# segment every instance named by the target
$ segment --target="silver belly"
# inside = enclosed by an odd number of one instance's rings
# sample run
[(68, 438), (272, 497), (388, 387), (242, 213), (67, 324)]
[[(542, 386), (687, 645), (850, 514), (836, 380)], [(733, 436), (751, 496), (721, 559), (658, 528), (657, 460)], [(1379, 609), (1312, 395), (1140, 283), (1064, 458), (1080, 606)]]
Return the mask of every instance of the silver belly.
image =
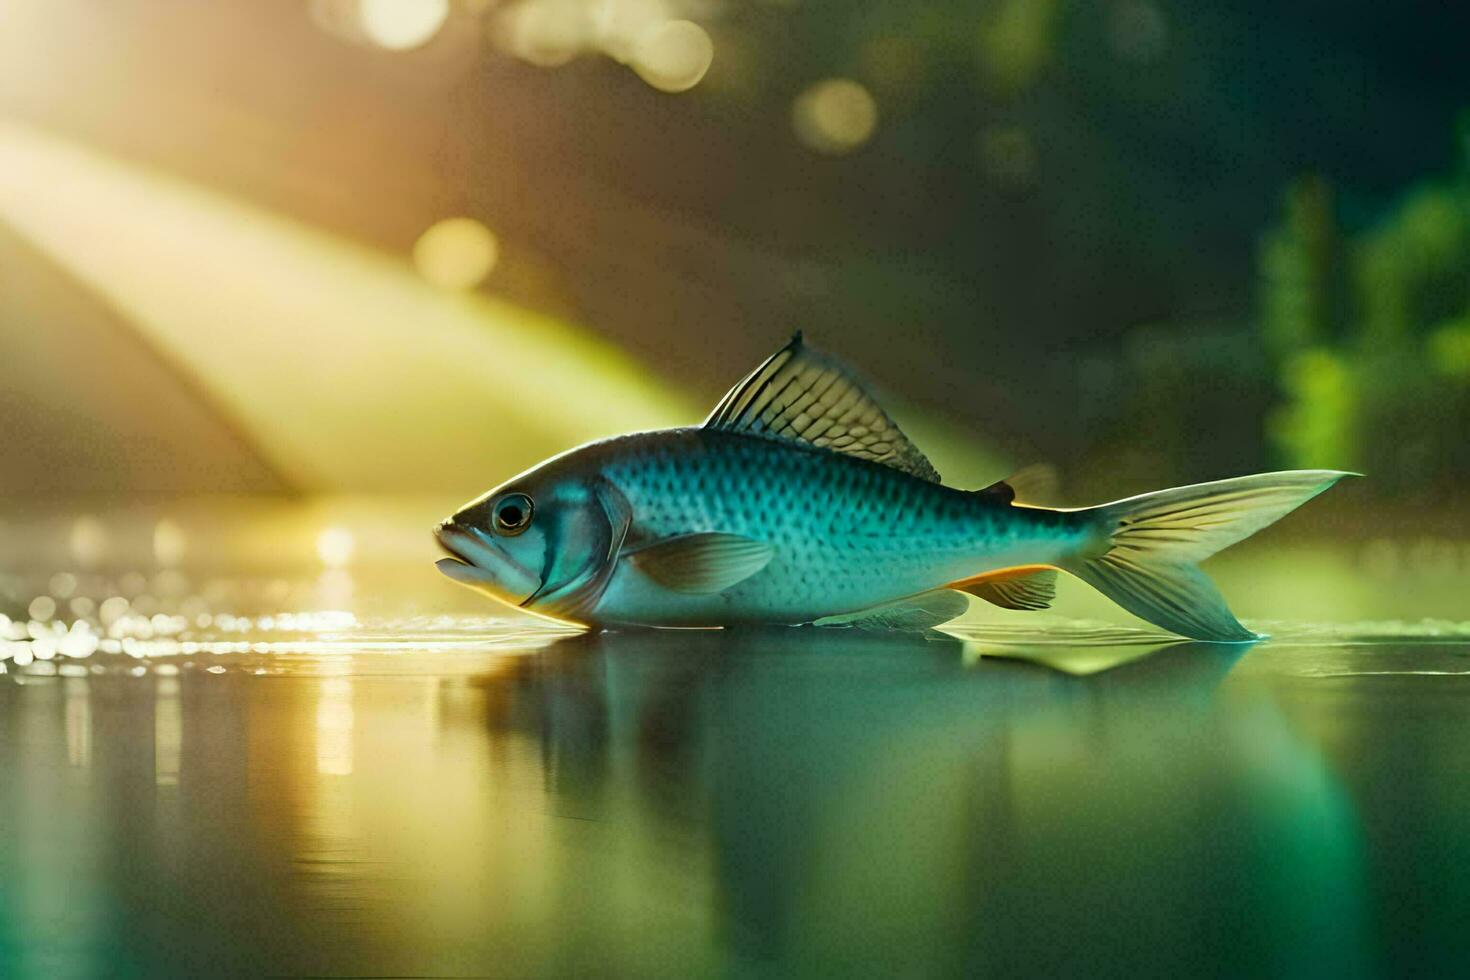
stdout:
[(672, 590), (648, 577), (627, 558), (621, 559), (604, 594), (588, 618), (596, 625), (631, 625), (689, 627), (747, 624), (804, 624), (826, 616), (854, 612), (941, 587), (951, 581), (1018, 564), (1043, 563), (1055, 556), (1049, 554), (1019, 555), (1008, 550), (1004, 553), (934, 556), (882, 554), (852, 556), (827, 569), (777, 556), (762, 572), (718, 594), (690, 594)]

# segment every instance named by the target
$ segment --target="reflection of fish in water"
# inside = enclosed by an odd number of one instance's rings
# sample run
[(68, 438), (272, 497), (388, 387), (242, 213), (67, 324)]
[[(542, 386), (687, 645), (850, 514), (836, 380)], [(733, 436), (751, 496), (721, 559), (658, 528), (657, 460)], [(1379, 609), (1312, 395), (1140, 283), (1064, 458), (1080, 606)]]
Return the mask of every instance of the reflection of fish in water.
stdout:
[(1024, 505), (1005, 481), (974, 492), (945, 487), (928, 461), (843, 367), (803, 346), (799, 334), (728, 393), (702, 426), (635, 434), (594, 443), (553, 458), (472, 502), (435, 530), (451, 557), (438, 563), (446, 575), (503, 601), (555, 619), (590, 625), (717, 626), (741, 624), (834, 624), (866, 620), (911, 627), (932, 626), (964, 612), (963, 591), (1009, 609), (1044, 609), (1053, 598), (1056, 569), (1069, 571), (1146, 621), (1191, 638), (1222, 641), (1254, 640), (1195, 563), (1279, 519), (1346, 474), (1323, 470), (1268, 473), (1150, 493), (1091, 508), (1063, 510)]

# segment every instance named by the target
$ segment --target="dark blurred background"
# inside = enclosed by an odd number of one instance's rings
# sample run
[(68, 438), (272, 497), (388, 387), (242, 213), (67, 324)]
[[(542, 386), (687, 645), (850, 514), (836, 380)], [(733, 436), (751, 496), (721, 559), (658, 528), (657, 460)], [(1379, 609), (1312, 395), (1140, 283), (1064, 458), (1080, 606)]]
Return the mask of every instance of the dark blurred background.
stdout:
[(1004, 467), (1047, 460), (1083, 498), (1272, 467), (1327, 466), (1369, 471), (1369, 493), (1408, 505), (1446, 500), (1470, 473), (1470, 71), (1464, 19), (1438, 4), (1002, 0), (883, 3), (864, 0), (329, 0), (307, 4), (168, 0), (0, 0), (0, 413), (8, 439), (0, 495), (138, 495), (205, 492), (476, 491), (573, 442), (622, 429), (694, 422), (723, 389), (798, 328), (875, 379), (956, 483), (999, 477)]

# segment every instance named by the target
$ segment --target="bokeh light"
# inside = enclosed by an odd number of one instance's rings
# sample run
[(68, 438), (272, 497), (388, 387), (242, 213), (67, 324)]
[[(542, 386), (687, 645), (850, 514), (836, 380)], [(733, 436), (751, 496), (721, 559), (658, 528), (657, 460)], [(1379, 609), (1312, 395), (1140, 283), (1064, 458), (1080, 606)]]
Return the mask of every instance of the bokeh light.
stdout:
[(48, 593), (59, 599), (68, 599), (75, 593), (78, 583), (76, 576), (66, 572), (59, 572), (51, 576), (48, 586)]
[(106, 555), (108, 540), (107, 531), (99, 519), (91, 516), (82, 516), (75, 520), (70, 531), (69, 542), (69, 549), (76, 562), (83, 567), (92, 567), (99, 563)]
[(57, 610), (56, 602), (51, 596), (43, 595), (35, 598), (29, 603), (28, 612), (31, 619), (42, 622), (50, 620), (55, 614)]
[(797, 136), (807, 147), (821, 153), (839, 155), (851, 152), (869, 141), (876, 127), (878, 119), (876, 102), (866, 88), (852, 79), (834, 78), (815, 83), (800, 94), (793, 104), (793, 124)]
[(408, 51), (426, 44), (435, 37), (447, 21), (450, 13), (449, 0), (312, 0), (309, 8), (312, 18), (322, 29), (344, 41), (394, 51)]
[(502, 51), (539, 68), (563, 66), (585, 52), (600, 52), (622, 64), (628, 65), (651, 87), (670, 93), (688, 91), (702, 80), (713, 61), (714, 45), (705, 28), (691, 21), (677, 18), (668, 0), (524, 0), (500, 9), (489, 25), (491, 39)]
[(660, 91), (675, 93), (689, 90), (702, 81), (714, 58), (714, 47), (708, 33), (699, 25), (687, 20), (668, 21), (646, 33), (637, 46), (633, 62), (634, 69), (643, 80)]
[(593, 30), (585, 5), (578, 0), (526, 0), (504, 10), (493, 22), (493, 38), (502, 50), (530, 64), (540, 67), (554, 67), (566, 64), (578, 55), (587, 45)]
[(449, 15), (449, 0), (358, 0), (358, 21), (365, 36), (375, 44), (390, 50), (408, 50), (423, 45), (433, 38), (443, 26)]
[(122, 617), (129, 611), (130, 603), (126, 597), (114, 595), (104, 599), (100, 604), (98, 610), (99, 618), (103, 625), (107, 626)]
[(154, 528), (153, 543), (154, 557), (159, 564), (165, 566), (174, 566), (182, 561), (186, 552), (186, 538), (181, 526), (170, 520), (165, 518), (158, 521)]
[(330, 527), (323, 530), (317, 538), (317, 553), (322, 563), (332, 568), (340, 568), (346, 565), (351, 559), (355, 550), (355, 539), (351, 532), (342, 527)]
[(632, 61), (643, 39), (659, 27), (673, 18), (668, 0), (601, 0), (587, 5), (592, 12), (598, 47), (609, 56), (623, 64)]
[(440, 220), (421, 235), (414, 247), (413, 256), (415, 265), (424, 279), (439, 287), (454, 290), (467, 290), (479, 285), (493, 270), (499, 259), (499, 244), (493, 233), (481, 223), (467, 216)]

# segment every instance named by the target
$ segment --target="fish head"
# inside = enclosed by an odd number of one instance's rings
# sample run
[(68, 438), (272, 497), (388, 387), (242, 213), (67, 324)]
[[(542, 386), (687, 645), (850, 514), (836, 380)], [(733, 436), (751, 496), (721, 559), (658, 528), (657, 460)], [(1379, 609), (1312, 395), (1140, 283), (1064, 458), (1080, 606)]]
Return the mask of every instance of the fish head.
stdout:
[(522, 475), (468, 503), (434, 529), (435, 538), (448, 555), (436, 565), (449, 578), (503, 602), (553, 619), (585, 624), (609, 580), (631, 518), (631, 509), (622, 494), (600, 474), (585, 474), (567, 466), (550, 466)]

